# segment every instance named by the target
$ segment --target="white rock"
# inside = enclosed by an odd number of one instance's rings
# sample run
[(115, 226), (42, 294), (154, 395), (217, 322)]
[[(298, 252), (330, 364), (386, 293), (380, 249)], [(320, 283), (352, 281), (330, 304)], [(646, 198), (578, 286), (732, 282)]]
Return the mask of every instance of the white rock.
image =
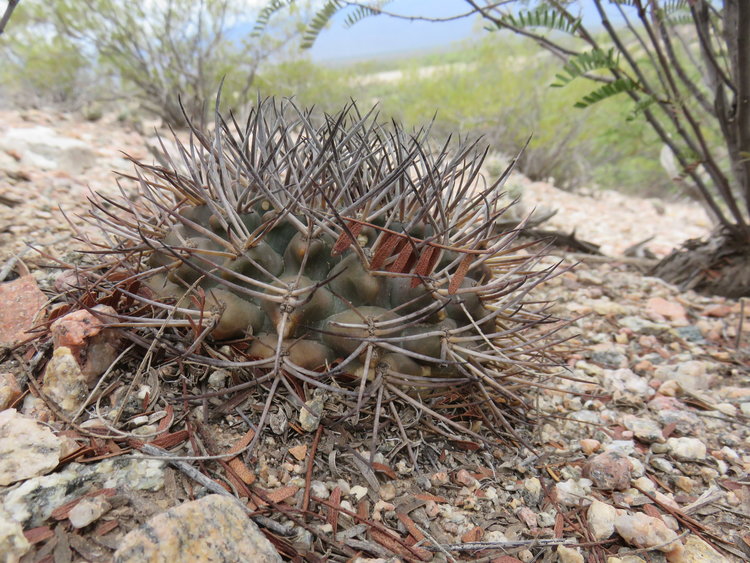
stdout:
[(74, 528), (79, 529), (88, 525), (100, 518), (105, 513), (110, 510), (111, 506), (105, 496), (100, 495), (95, 497), (87, 497), (78, 502), (69, 512), (69, 520)]
[(224, 369), (216, 369), (209, 375), (208, 382), (208, 387), (214, 390), (223, 389), (225, 386), (225, 382), (229, 379), (230, 375), (228, 371)]
[(330, 495), (328, 488), (325, 483), (318, 480), (315, 480), (310, 483), (312, 494), (315, 496), (322, 499), (327, 499)]
[(726, 461), (739, 464), (741, 461), (739, 454), (733, 449), (727, 446), (723, 446), (720, 451)]
[(653, 548), (666, 553), (675, 550), (679, 542), (671, 541), (677, 539), (677, 534), (671, 530), (658, 518), (651, 517), (643, 513), (628, 514), (624, 512), (616, 516), (614, 524), (617, 533), (628, 543), (639, 548)]
[(712, 379), (707, 372), (707, 366), (712, 365), (705, 362), (696, 360), (688, 360), (675, 365), (666, 365), (657, 367), (654, 373), (654, 377), (662, 381), (671, 380), (676, 380), (683, 389), (689, 391), (698, 391), (708, 389)]
[(638, 458), (629, 458), (630, 467), (631, 471), (630, 472), (632, 478), (637, 478), (642, 477), (645, 473), (645, 468), (643, 464)]
[(604, 370), (603, 380), (605, 387), (609, 390), (628, 396), (647, 398), (654, 394), (654, 390), (648, 385), (648, 380), (637, 375), (630, 368), (624, 368), (615, 370)]
[(601, 540), (609, 538), (614, 532), (614, 522), (616, 517), (617, 511), (614, 507), (598, 500), (594, 500), (587, 510), (587, 521), (589, 529), (596, 540)]
[(577, 480), (571, 479), (557, 483), (556, 486), (557, 500), (562, 504), (570, 506), (578, 505), (583, 500), (584, 504), (588, 502), (587, 497), (590, 493), (593, 482), (590, 479), (582, 478)]
[(316, 430), (319, 425), (325, 403), (325, 398), (321, 395), (316, 395), (314, 398), (305, 402), (305, 408), (301, 408), (299, 412), (299, 420), (300, 424), (305, 431), (310, 432)]
[(26, 480), (13, 486), (5, 493), (4, 506), (13, 519), (21, 524), (26, 528), (39, 526), (49, 517), (54, 509), (83, 495), (96, 487), (107, 488), (117, 488), (126, 485), (133, 490), (157, 490), (163, 487), (165, 463), (158, 460), (131, 458), (114, 458), (95, 463), (82, 465), (75, 463), (68, 464), (64, 470), (47, 475)]
[(530, 477), (532, 478), (525, 479), (523, 483), (524, 492), (525, 492), (524, 496), (527, 497), (527, 504), (532, 505), (538, 503), (541, 498), (542, 491), (542, 487), (541, 483), (539, 479), (535, 477)]
[(584, 559), (580, 552), (577, 549), (564, 546), (565, 545), (559, 545), (557, 549), (558, 561), (561, 563), (584, 563)]
[(50, 170), (60, 169), (73, 174), (77, 174), (94, 165), (96, 160), (96, 155), (93, 149), (86, 143), (77, 139), (61, 136), (51, 128), (40, 126), (22, 128), (13, 128), (6, 130), (0, 140), (0, 150), (13, 150), (21, 154), (21, 164), (28, 167)]
[(7, 563), (17, 563), (24, 554), (28, 552), (31, 546), (24, 535), (22, 526), (16, 521), (5, 511), (0, 502), (0, 561), (4, 561)]
[(51, 399), (67, 414), (72, 414), (76, 412), (86, 399), (89, 389), (87, 381), (77, 361), (68, 347), (62, 346), (54, 350), (53, 355), (46, 367), (43, 379), (43, 391)]
[(25, 417), (14, 409), (6, 409), (0, 413), (0, 485), (5, 486), (20, 481), (48, 473), (58, 465), (61, 451), (61, 441), (53, 434), (51, 430), (32, 419)]
[(635, 444), (633, 440), (614, 440), (606, 445), (604, 449), (605, 452), (614, 452), (626, 457), (630, 456), (635, 453)]
[(635, 436), (643, 441), (650, 443), (655, 442), (665, 442), (663, 435), (661, 426), (653, 420), (645, 418), (641, 418), (631, 415), (627, 415), (623, 417), (623, 423), (625, 427), (633, 432)]
[(367, 493), (368, 489), (362, 486), (357, 485), (350, 488), (350, 495), (354, 497), (357, 502), (363, 498)]
[(707, 451), (706, 445), (700, 440), (696, 438), (682, 437), (678, 438), (669, 438), (667, 442), (671, 455), (677, 459), (685, 461), (701, 460), (705, 459)]
[(725, 415), (733, 417), (737, 415), (737, 408), (733, 404), (729, 403), (720, 403), (715, 406), (718, 411)]
[(729, 560), (720, 554), (704, 541), (695, 535), (690, 535), (687, 539), (684, 545), (684, 550), (681, 555), (681, 558), (677, 561), (672, 561), (669, 563), (729, 563)]
[(389, 501), (396, 497), (397, 492), (394, 484), (390, 482), (381, 485), (379, 491), (379, 497), (385, 501)]

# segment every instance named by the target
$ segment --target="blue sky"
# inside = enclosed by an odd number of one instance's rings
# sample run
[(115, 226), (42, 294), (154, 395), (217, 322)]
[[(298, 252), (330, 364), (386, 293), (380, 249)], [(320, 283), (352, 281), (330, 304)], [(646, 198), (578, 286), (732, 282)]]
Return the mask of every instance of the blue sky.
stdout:
[[(345, 15), (340, 13), (319, 37), (310, 53), (314, 61), (322, 62), (387, 55), (411, 51), (436, 48), (466, 39), (477, 32), (476, 18), (466, 18), (446, 23), (410, 22), (382, 16), (366, 18), (350, 28), (346, 28), (343, 23)], [(406, 15), (428, 15), (432, 17), (449, 16), (467, 12), (468, 5), (462, 0), (396, 0), (385, 6), (387, 10)]]
[[(391, 55), (420, 50), (435, 49), (485, 33), (483, 23), (475, 16), (444, 23), (436, 23), (416, 21), (406, 21), (383, 16), (365, 18), (349, 29), (344, 26), (346, 12), (337, 15), (320, 35), (310, 53), (315, 62), (331, 62)], [(463, 0), (396, 0), (387, 4), (384, 9), (401, 14), (443, 17), (466, 13), (470, 6)], [(599, 20), (592, 3), (588, 0), (582, 0), (584, 23), (592, 27), (596, 26)], [(614, 8), (609, 10), (612, 21), (617, 23), (620, 19)]]

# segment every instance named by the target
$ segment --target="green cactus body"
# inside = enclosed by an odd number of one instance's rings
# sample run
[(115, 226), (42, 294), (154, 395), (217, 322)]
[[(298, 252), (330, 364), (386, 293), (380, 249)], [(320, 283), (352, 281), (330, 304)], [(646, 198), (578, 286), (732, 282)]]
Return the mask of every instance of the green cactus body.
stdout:
[[(318, 123), (290, 103), (262, 102), (244, 126), (219, 118), (213, 138), (194, 130), (195, 148), (173, 169), (143, 167), (140, 198), (126, 219), (102, 205), (93, 213), (103, 227), (121, 238), (120, 251), (130, 257), (149, 255), (136, 277), (143, 282), (133, 297), (163, 304), (178, 334), (186, 317), (210, 330), (205, 344), (233, 342), (236, 365), (250, 365), (275, 377), (298, 377), (307, 386), (354, 385), (354, 390), (376, 384), (393, 393), (446, 387), (476, 386), (502, 397), (507, 376), (524, 377), (539, 358), (539, 344), (527, 344), (526, 332), (547, 319), (543, 309), (524, 302), (527, 290), (550, 274), (549, 268), (530, 269), (533, 254), (518, 253), (513, 246), (517, 232), (497, 233), (494, 227), (500, 213), (500, 185), (509, 171), (494, 185), (482, 187), (478, 174), (484, 154), (471, 145), (431, 154), (426, 137), (383, 126), (351, 107)], [(193, 349), (189, 357), (196, 362), (207, 356)], [(497, 404), (513, 401), (511, 391)]]

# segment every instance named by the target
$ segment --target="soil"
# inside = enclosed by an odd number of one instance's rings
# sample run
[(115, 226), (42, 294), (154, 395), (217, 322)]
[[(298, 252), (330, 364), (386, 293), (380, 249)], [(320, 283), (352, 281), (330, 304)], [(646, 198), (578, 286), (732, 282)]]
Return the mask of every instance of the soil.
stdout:
[[(554, 301), (553, 313), (574, 321), (559, 334), (567, 339), (557, 353), (564, 366), (558, 377), (519, 391), (534, 408), (534, 426), (517, 428), (529, 447), (511, 439), (486, 443), (448, 439), (420, 423), (403, 403), (394, 403), (407, 427), (404, 433), (391, 419), (384, 420), (374, 458), (370, 457), (371, 412), (363, 412), (359, 423), (340, 424), (335, 416), (344, 406), (329, 402), (321, 425), (309, 433), (300, 426), (300, 413), (285, 403), (274, 404), (272, 428), (238, 464), (214, 461), (189, 462), (197, 472), (242, 498), (282, 555), (295, 560), (402, 560), (527, 562), (536, 561), (666, 561), (662, 543), (627, 541), (625, 531), (595, 538), (590, 507), (594, 500), (627, 512), (655, 518), (678, 537), (693, 561), (745, 561), (750, 559), (750, 347), (750, 310), (741, 299), (705, 296), (646, 275), (657, 260), (622, 256), (625, 250), (649, 239), (643, 246), (659, 259), (684, 241), (708, 235), (711, 227), (700, 206), (684, 201), (641, 200), (613, 192), (566, 192), (515, 174), (508, 183), (523, 195), (521, 214), (543, 206), (559, 211), (545, 226), (599, 245), (605, 256), (589, 256), (555, 248), (546, 260), (572, 267), (537, 290), (533, 298)], [(107, 116), (97, 124), (50, 112), (0, 112), (0, 139), (11, 128), (43, 126), (87, 144), (94, 154), (93, 164), (82, 171), (35, 168), (9, 148), (3, 153), (14, 162), (0, 169), (0, 184), (5, 201), (0, 201), (0, 269), (6, 282), (30, 274), (47, 296), (54, 296), (59, 261), (76, 262), (77, 237), (102, 238), (85, 220), (88, 189), (118, 193), (113, 170), (132, 171), (121, 152), (149, 160), (148, 140), (132, 127)], [(133, 415), (173, 412), (159, 428), (162, 447), (177, 455), (226, 453), (244, 443), (263, 403), (263, 392), (251, 390), (205, 400), (188, 408), (183, 395), (206, 393), (213, 370), (185, 364), (155, 365), (138, 376), (144, 350), (136, 346), (112, 372), (106, 402), (116, 402), (116, 388), (146, 385), (160, 397), (156, 405), (146, 400), (133, 406)], [(73, 529), (65, 511), (24, 533), (33, 545), (22, 561), (109, 561), (124, 535), (155, 514), (204, 494), (207, 489), (176, 462), (165, 469), (164, 486), (155, 492), (117, 490), (112, 510), (88, 527)], [(54, 409), (23, 407), (51, 354), (51, 345), (38, 341), (3, 353), (0, 373), (10, 373), (24, 392), (12, 405), (75, 441), (78, 448), (53, 471), (61, 472), (74, 460), (84, 465), (145, 450), (129, 426), (125, 438), (99, 438), (84, 429), (95, 427), (96, 411), (89, 408), (76, 426), (63, 423)], [(613, 451), (628, 460), (623, 469), (602, 469), (598, 456)], [(674, 439), (695, 438), (704, 446), (705, 455), (681, 453)], [(624, 485), (612, 487), (598, 477), (601, 473), (625, 479)], [(249, 376), (231, 371), (225, 376), (237, 384)], [(692, 561), (670, 552), (670, 561)], [(132, 180), (122, 179), (126, 194)]]

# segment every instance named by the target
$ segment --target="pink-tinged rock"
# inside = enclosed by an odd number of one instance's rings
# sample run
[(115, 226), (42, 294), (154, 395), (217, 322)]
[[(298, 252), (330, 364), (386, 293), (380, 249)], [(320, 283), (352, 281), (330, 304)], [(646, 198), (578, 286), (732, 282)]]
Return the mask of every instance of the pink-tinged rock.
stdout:
[(656, 412), (663, 410), (680, 410), (688, 408), (684, 403), (674, 397), (662, 395), (657, 395), (648, 402), (648, 407), (652, 410)]
[(585, 455), (589, 455), (600, 449), (601, 444), (598, 440), (594, 439), (580, 439), (580, 446), (582, 451)]
[(22, 390), (15, 377), (12, 373), (0, 373), (0, 411), (7, 409), (21, 396)]
[(270, 542), (232, 498), (214, 494), (195, 501), (185, 503), (149, 519), (144, 525), (128, 533), (123, 539), (113, 558), (114, 563), (171, 562), (234, 561), (241, 562), (274, 563), (283, 561)]
[(676, 539), (678, 534), (668, 528), (661, 519), (652, 517), (642, 513), (622, 513), (615, 516), (614, 527), (618, 534), (629, 544), (639, 548), (653, 548), (666, 553), (681, 550), (682, 546)]
[(449, 477), (447, 473), (443, 471), (434, 473), (430, 478), (430, 481), (433, 486), (440, 486), (445, 485), (449, 483)]
[(93, 308), (100, 313), (101, 317), (86, 310), (81, 310), (70, 313), (53, 322), (50, 328), (55, 347), (65, 347), (69, 348), (81, 367), (81, 371), (90, 383), (107, 370), (118, 355), (120, 340), (118, 332), (105, 326), (109, 320), (114, 320), (115, 310), (108, 306), (99, 305)]
[(36, 323), (38, 314), (47, 301), (46, 297), (39, 289), (33, 276), (27, 275), (10, 282), (0, 284), (0, 346), (12, 346), (34, 336), (28, 332)]
[(687, 314), (685, 309), (680, 303), (672, 301), (668, 301), (664, 298), (656, 297), (648, 300), (647, 305), (647, 311), (653, 315), (655, 315), (659, 318), (664, 318), (676, 322), (687, 322)]
[(727, 316), (732, 313), (732, 307), (728, 305), (724, 304), (713, 304), (708, 306), (703, 309), (702, 314), (709, 317), (722, 318)]
[(590, 458), (584, 465), (583, 474), (592, 481), (595, 487), (604, 490), (624, 490), (629, 487), (631, 478), (630, 474), (631, 466), (629, 459), (625, 456), (613, 451), (609, 451)]
[(527, 507), (521, 507), (516, 511), (516, 515), (529, 529), (533, 529), (537, 528), (538, 524), (537, 514), (534, 511)]
[(473, 477), (470, 473), (463, 468), (456, 473), (454, 477), (454, 481), (458, 484), (460, 484), (469, 488), (476, 488), (479, 484), (476, 478)]

